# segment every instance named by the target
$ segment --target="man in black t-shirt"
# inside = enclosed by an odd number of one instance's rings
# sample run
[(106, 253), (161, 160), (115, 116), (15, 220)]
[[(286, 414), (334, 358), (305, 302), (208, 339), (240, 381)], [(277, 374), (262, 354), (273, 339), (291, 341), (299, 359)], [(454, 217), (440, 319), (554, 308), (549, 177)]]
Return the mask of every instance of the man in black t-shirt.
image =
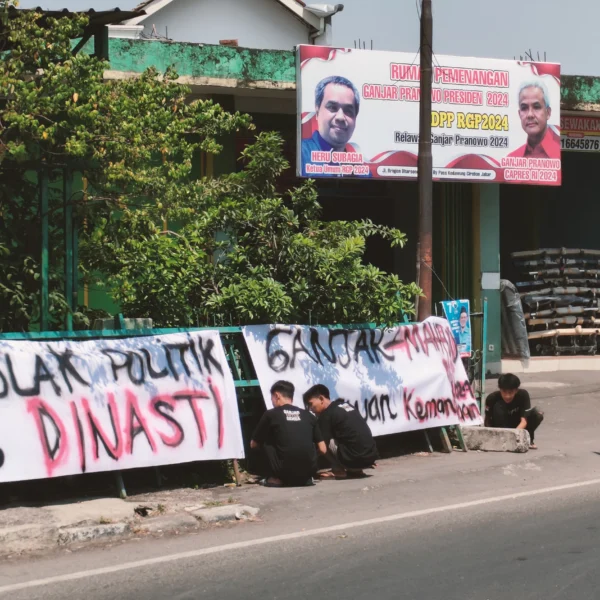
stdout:
[(268, 471), (264, 484), (269, 487), (281, 487), (285, 485), (313, 485), (312, 477), (318, 469), (317, 445), (320, 452), (325, 453), (325, 446), (315, 416), (304, 410), (293, 405), (294, 385), (286, 381), (278, 381), (271, 387), (271, 400), (274, 408), (265, 412), (252, 436), (251, 449), (262, 448), (266, 459)]
[(330, 392), (326, 386), (320, 384), (312, 387), (303, 396), (305, 406), (312, 412), (318, 416), (318, 422), (326, 447), (325, 457), (332, 468), (331, 472), (321, 474), (321, 478), (330, 478), (341, 479), (364, 476), (363, 468), (373, 467), (378, 457), (378, 452), (370, 428), (357, 409), (342, 399), (330, 401)]
[(530, 449), (538, 449), (533, 440), (535, 431), (543, 420), (543, 414), (531, 407), (531, 401), (528, 392), (520, 387), (520, 381), (518, 377), (512, 374), (503, 374), (498, 381), (498, 391), (494, 392), (487, 397), (485, 405), (485, 425), (491, 427), (525, 429), (529, 432), (531, 442)]

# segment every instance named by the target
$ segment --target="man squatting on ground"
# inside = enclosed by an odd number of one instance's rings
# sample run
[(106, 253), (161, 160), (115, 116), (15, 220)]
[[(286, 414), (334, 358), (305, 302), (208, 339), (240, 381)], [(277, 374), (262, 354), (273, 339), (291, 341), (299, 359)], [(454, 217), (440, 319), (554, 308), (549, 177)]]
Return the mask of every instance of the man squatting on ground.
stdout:
[(364, 476), (363, 468), (372, 468), (378, 458), (378, 451), (368, 424), (354, 407), (342, 399), (330, 401), (330, 393), (327, 387), (319, 384), (312, 387), (303, 395), (304, 404), (310, 411), (318, 416), (318, 425), (326, 447), (325, 453), (321, 448), (321, 453), (325, 455), (325, 459), (331, 468), (330, 472), (321, 473), (320, 478), (325, 479), (345, 479), (349, 477), (359, 477)]
[(545, 416), (535, 408), (531, 408), (531, 401), (528, 392), (520, 387), (521, 382), (515, 374), (503, 374), (498, 381), (498, 391), (492, 393), (487, 397), (485, 405), (485, 425), (489, 427), (525, 429), (530, 433), (530, 449), (537, 449), (534, 440), (534, 434)]
[(262, 449), (266, 464), (267, 476), (261, 483), (268, 487), (297, 486), (313, 485), (313, 476), (318, 470), (317, 446), (321, 454), (326, 454), (326, 448), (314, 415), (307, 411), (293, 405), (294, 385), (286, 381), (278, 381), (271, 388), (271, 400), (274, 407), (264, 413), (252, 436), (251, 449)]

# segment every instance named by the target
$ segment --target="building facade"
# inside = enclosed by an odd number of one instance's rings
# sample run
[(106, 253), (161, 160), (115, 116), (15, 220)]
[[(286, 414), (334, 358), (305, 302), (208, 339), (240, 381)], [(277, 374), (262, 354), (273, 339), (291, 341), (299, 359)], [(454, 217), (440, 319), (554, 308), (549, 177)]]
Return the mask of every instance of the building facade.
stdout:
[[(600, 206), (595, 200), (596, 178), (600, 176), (600, 153), (563, 152), (563, 186), (554, 188), (492, 184), (440, 183), (434, 184), (434, 302), (450, 297), (470, 298), (476, 309), (487, 299), (488, 307), (488, 365), (490, 373), (501, 371), (500, 278), (516, 279), (509, 255), (515, 251), (543, 247), (570, 246), (600, 249), (600, 238), (595, 232)], [(286, 141), (285, 154), (293, 166), (296, 159), (296, 77), (295, 54), (292, 50), (273, 50), (112, 38), (109, 43), (111, 68), (105, 73), (108, 79), (134, 76), (150, 65), (162, 70), (174, 64), (182, 82), (190, 86), (194, 97), (211, 97), (229, 110), (238, 110), (252, 115), (258, 130), (279, 130)], [(405, 249), (396, 250), (374, 243), (368, 248), (367, 259), (381, 268), (394, 272), (408, 282), (416, 279), (416, 244), (418, 236), (418, 194), (415, 182), (341, 180), (318, 181), (325, 219), (371, 219), (375, 222), (398, 227), (409, 236)], [(561, 113), (577, 115), (600, 114), (600, 79), (563, 76)], [(237, 157), (244, 146), (252, 141), (248, 134), (240, 134), (226, 141), (224, 151), (206, 164), (207, 174), (229, 173), (238, 168)], [(296, 175), (290, 168), (288, 183), (293, 184)]]

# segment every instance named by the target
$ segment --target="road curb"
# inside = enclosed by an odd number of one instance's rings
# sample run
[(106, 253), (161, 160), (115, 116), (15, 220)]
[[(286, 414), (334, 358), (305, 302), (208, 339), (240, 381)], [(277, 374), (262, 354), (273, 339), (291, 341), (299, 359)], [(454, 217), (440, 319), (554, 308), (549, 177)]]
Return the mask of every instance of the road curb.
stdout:
[(55, 546), (57, 533), (58, 531), (56, 527), (46, 527), (42, 525), (35, 524), (33, 525), (22, 525), (7, 527), (0, 529), (0, 556), (7, 556), (13, 554), (18, 554), (24, 552), (41, 551)]
[(59, 546), (96, 540), (101, 538), (122, 535), (130, 532), (130, 523), (118, 522), (120, 523), (102, 524), (65, 528), (59, 530), (56, 542)]
[(0, 557), (6, 557), (34, 552), (44, 552), (77, 544), (84, 544), (110, 538), (123, 538), (132, 534), (161, 535), (175, 534), (199, 529), (203, 523), (208, 524), (229, 521), (252, 520), (258, 515), (260, 509), (240, 504), (227, 505), (205, 508), (200, 505), (195, 510), (146, 518), (108, 523), (95, 523), (64, 527), (52, 525), (31, 524), (0, 528)]
[(135, 531), (139, 530), (149, 533), (166, 533), (182, 531), (182, 530), (197, 529), (199, 526), (198, 520), (188, 513), (177, 513), (179, 514), (167, 515), (145, 519), (131, 528)]

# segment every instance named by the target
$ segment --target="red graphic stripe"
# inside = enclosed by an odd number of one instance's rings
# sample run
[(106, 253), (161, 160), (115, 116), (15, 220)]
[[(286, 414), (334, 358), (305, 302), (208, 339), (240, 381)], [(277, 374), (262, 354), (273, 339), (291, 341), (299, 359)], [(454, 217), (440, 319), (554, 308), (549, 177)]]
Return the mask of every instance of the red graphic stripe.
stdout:
[(351, 49), (325, 47), (323, 46), (300, 46), (300, 58), (301, 68), (304, 68), (308, 62), (314, 59), (325, 61), (333, 61), (336, 57), (338, 53), (349, 53)]
[(487, 155), (471, 154), (467, 154), (455, 159), (445, 166), (448, 168), (460, 168), (467, 169), (490, 170), (500, 169), (501, 167), (500, 163), (495, 159)]
[(560, 86), (560, 64), (551, 63), (531, 62), (523, 62), (519, 61), (518, 65), (519, 64), (523, 66), (529, 66), (533, 74), (540, 77), (546, 75), (553, 77)]

